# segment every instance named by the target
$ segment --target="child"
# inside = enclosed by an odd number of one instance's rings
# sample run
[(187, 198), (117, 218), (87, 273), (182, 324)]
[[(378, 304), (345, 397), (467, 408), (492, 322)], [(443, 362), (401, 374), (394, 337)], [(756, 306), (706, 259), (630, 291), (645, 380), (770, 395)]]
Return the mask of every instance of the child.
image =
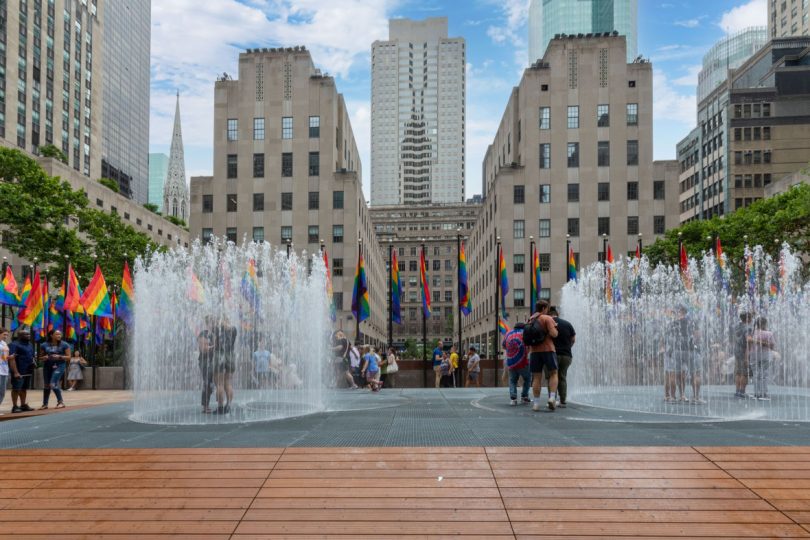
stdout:
[(68, 391), (75, 391), (79, 381), (83, 380), (83, 369), (87, 364), (86, 360), (81, 357), (81, 352), (77, 349), (73, 351), (73, 356), (71, 357), (67, 379), (70, 384)]
[(379, 366), (376, 355), (373, 353), (373, 349), (368, 346), (364, 346), (363, 365), (361, 369), (361, 373), (365, 378), (367, 382), (367, 387), (374, 391), (378, 391), (379, 372)]
[(8, 330), (4, 328), (0, 328), (0, 405), (3, 402), (5, 394), (8, 379), (10, 373), (8, 360), (9, 352), (9, 347), (7, 343), (9, 336)]
[(749, 359), (754, 372), (754, 376), (755, 398), (764, 401), (770, 401), (767, 384), (768, 374), (772, 352), (776, 347), (773, 333), (768, 330), (768, 323), (766, 317), (760, 317), (755, 322), (753, 334), (747, 338), (749, 345)]

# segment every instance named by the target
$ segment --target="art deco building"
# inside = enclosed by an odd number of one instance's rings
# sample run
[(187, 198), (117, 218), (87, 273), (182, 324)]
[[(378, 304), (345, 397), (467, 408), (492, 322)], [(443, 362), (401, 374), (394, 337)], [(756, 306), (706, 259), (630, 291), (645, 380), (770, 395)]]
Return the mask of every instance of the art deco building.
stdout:
[(796, 36), (806, 36), (810, 35), (810, 1), (806, 0), (768, 0), (768, 37), (773, 38)]

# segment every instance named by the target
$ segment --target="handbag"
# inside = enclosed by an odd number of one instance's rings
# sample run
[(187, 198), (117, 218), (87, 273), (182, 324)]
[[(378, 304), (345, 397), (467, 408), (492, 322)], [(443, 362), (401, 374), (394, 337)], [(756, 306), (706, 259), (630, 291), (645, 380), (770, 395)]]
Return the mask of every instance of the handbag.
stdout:
[(386, 374), (388, 375), (392, 374), (397, 373), (399, 369), (396, 361), (394, 357), (394, 359), (388, 361), (387, 371)]

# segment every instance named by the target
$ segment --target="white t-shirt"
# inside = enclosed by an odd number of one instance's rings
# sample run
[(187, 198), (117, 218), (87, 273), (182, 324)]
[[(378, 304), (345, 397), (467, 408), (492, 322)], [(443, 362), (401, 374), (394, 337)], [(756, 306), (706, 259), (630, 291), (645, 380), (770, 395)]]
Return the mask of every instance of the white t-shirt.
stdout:
[(8, 376), (10, 372), (9, 371), (8, 357), (9, 355), (9, 347), (5, 341), (0, 340), (0, 376)]
[(361, 359), (360, 354), (356, 347), (352, 347), (349, 352), (350, 360), (350, 364), (352, 368), (359, 368)]

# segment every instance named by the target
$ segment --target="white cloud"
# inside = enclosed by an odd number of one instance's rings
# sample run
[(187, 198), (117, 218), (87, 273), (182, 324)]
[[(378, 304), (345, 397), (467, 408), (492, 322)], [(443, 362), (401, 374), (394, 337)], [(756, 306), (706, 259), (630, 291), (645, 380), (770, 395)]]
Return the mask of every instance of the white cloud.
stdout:
[(680, 77), (673, 79), (672, 83), (679, 86), (688, 86), (695, 87), (698, 83), (698, 75), (702, 68), (702, 64), (695, 64), (697, 65), (688, 66), (686, 69), (686, 74)]
[[(489, 26), (487, 30), (487, 34), (495, 43), (500, 44), (507, 42), (518, 47), (526, 47), (525, 28), (528, 17), (530, 0), (502, 0), (493, 2), (500, 8), (504, 19), (503, 25), (499, 26)], [(522, 60), (525, 61), (525, 54)]]
[(700, 24), (700, 18), (694, 18), (692, 19), (674, 21), (676, 22), (672, 23), (676, 26), (687, 28), (697, 28)]
[(748, 27), (755, 26), (767, 26), (767, 0), (750, 0), (723, 13), (718, 24), (725, 32), (730, 34)]
[(370, 100), (360, 100), (352, 101), (346, 100), (346, 106), (349, 114), (363, 169), (363, 190), (366, 198), (370, 200), (371, 194), (370, 186), (371, 172), (370, 149)]
[(653, 73), (653, 119), (654, 125), (658, 125), (662, 122), (679, 122), (688, 125), (693, 125), (696, 120), (696, 98), (694, 92), (687, 94), (680, 94), (673, 86), (673, 82), (669, 80), (663, 71), (655, 69)]

